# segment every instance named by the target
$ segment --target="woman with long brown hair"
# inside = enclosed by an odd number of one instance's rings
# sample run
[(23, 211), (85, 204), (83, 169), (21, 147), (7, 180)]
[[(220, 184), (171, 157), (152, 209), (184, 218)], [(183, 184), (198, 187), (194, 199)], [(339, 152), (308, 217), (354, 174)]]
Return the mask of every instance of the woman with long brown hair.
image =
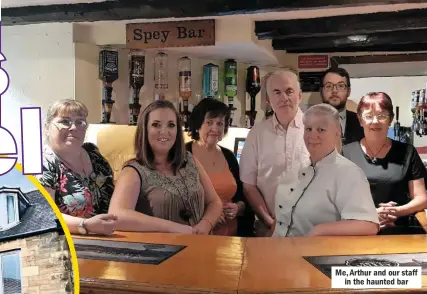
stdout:
[(222, 203), (213, 186), (208, 176), (200, 164), (185, 148), (181, 122), (178, 114), (172, 103), (166, 100), (157, 100), (149, 105), (140, 115), (138, 119), (134, 145), (136, 157), (125, 164), (119, 176), (111, 202), (109, 212), (113, 213), (120, 218), (115, 229), (125, 231), (161, 232), (190, 234), (210, 234), (222, 212)]

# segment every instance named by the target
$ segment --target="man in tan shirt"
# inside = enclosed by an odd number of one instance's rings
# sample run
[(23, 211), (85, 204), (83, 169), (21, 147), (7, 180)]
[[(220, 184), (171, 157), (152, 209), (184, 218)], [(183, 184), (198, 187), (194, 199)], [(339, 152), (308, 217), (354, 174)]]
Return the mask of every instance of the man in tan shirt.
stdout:
[(267, 100), (274, 112), (270, 118), (255, 125), (247, 136), (240, 160), (240, 177), (243, 183), (245, 195), (256, 215), (255, 228), (256, 236), (269, 236), (273, 233), (275, 218), (274, 214), (275, 208), (275, 195), (279, 180), (284, 173), (298, 170), (301, 164), (309, 164), (309, 155), (303, 139), (304, 129), (302, 121), (303, 114), (299, 106), (302, 97), (302, 93), (297, 75), (289, 70), (282, 70), (270, 74), (266, 80)]

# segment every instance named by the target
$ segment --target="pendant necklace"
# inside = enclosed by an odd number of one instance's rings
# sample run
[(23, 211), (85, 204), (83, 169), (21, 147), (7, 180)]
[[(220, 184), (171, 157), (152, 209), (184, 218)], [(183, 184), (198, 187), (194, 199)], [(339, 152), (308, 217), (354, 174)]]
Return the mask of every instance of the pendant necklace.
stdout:
[[(371, 157), (372, 156), (367, 156), (371, 158), (372, 163), (376, 164), (378, 161), (377, 155), (380, 153), (383, 148), (387, 145), (388, 141), (386, 141), (375, 155)], [(368, 149), (371, 154), (374, 154), (368, 144), (365, 138), (365, 142)]]

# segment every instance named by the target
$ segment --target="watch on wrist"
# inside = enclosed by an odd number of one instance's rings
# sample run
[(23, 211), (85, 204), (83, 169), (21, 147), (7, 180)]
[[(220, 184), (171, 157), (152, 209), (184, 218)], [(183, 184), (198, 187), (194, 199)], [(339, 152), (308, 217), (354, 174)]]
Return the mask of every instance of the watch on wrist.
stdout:
[(88, 233), (87, 229), (85, 228), (84, 223), (86, 219), (83, 219), (80, 223), (78, 227), (78, 229), (79, 233), (83, 235), (87, 235)]

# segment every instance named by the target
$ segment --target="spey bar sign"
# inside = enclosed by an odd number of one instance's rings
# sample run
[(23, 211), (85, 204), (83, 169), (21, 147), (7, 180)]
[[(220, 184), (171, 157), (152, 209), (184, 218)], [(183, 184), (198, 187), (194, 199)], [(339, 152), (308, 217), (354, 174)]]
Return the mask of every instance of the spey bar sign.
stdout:
[(200, 20), (190, 21), (168, 22), (140, 23), (127, 24), (126, 28), (127, 44), (127, 48), (132, 49), (164, 48), (169, 47), (180, 47), (203, 46), (215, 45), (215, 20)]

